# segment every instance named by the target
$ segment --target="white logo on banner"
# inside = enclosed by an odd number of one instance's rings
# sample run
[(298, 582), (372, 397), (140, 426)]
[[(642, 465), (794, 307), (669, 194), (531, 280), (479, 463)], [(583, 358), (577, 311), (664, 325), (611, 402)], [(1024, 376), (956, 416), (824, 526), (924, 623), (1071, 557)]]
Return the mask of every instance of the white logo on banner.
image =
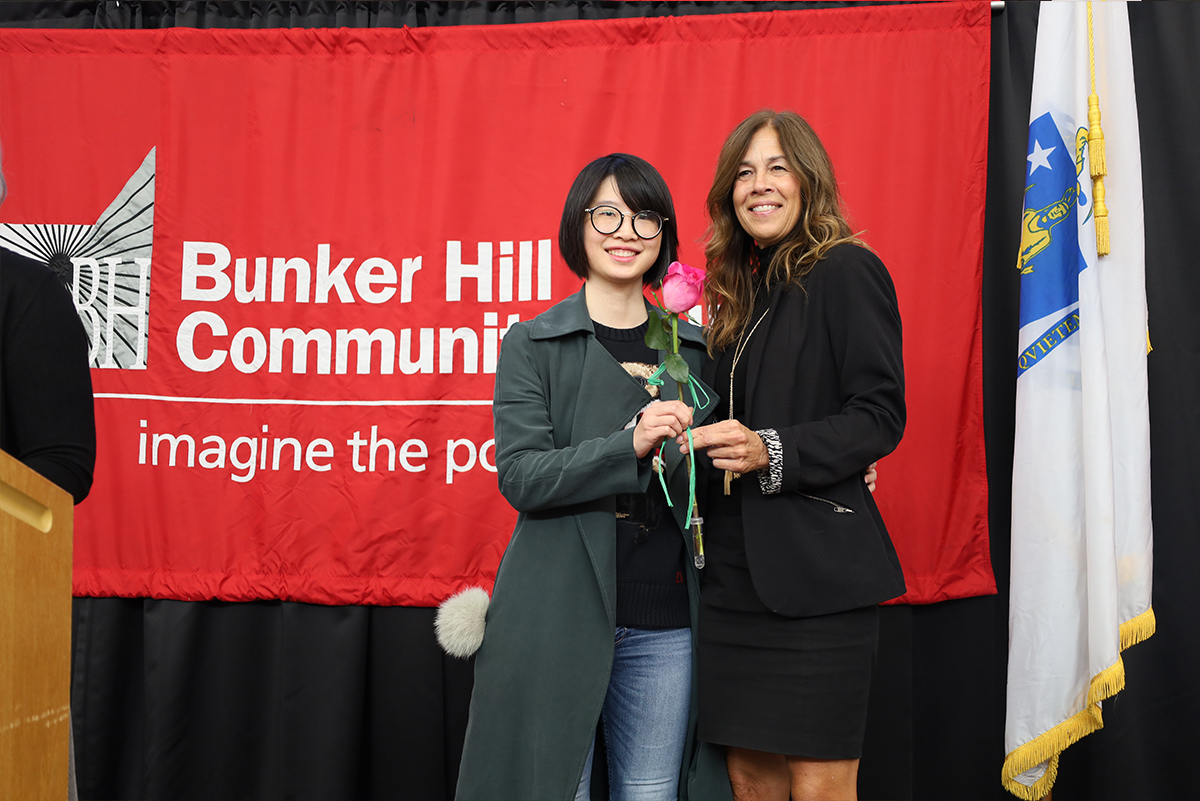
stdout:
[(90, 339), (89, 358), (92, 368), (145, 369), (147, 360), (148, 326), (156, 150), (152, 149), (118, 195), (92, 225), (51, 224), (0, 224), (0, 246), (45, 263), (69, 290)]

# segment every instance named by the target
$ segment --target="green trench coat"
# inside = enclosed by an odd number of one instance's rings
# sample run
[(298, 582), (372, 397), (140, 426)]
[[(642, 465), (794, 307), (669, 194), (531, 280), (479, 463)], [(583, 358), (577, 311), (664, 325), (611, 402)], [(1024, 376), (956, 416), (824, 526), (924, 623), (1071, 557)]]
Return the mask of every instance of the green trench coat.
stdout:
[[(514, 324), (504, 337), (494, 397), (496, 463), (501, 492), (520, 514), (501, 564), (487, 616), (485, 638), (476, 656), (474, 689), (457, 789), (457, 801), (568, 801), (574, 796), (605, 697), (613, 659), (615, 620), (615, 494), (644, 492), (657, 476), (633, 455), (632, 430), (623, 427), (648, 401), (647, 393), (596, 340), (582, 290), (530, 321)], [(702, 801), (732, 798), (721, 750), (695, 741), (695, 681), (679, 798)], [(668, 482), (681, 530), (687, 502), (687, 472), (677, 446), (664, 449)], [(705, 351), (699, 331), (690, 325), (681, 333), (681, 351), (697, 377)], [(694, 632), (699, 593), (697, 571), (689, 565), (687, 576)], [(663, 388), (663, 399), (678, 398), (676, 383), (668, 378)], [(712, 412), (714, 398), (694, 413), (697, 425)]]

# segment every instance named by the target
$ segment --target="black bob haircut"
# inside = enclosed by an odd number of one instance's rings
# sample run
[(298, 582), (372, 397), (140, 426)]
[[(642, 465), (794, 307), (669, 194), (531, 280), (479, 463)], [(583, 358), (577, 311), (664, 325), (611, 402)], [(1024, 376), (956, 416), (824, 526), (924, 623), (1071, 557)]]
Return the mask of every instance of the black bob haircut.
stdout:
[(650, 210), (657, 212), (666, 219), (659, 235), (662, 239), (658, 261), (643, 276), (643, 284), (657, 286), (663, 278), (670, 263), (675, 260), (678, 249), (678, 235), (673, 201), (665, 181), (656, 169), (642, 158), (625, 153), (613, 153), (595, 160), (584, 167), (571, 186), (565, 202), (559, 233), (560, 252), (570, 269), (581, 278), (587, 279), (589, 267), (584, 245), (584, 227), (591, 224), (585, 212), (605, 179), (612, 175), (623, 200), (634, 212)]

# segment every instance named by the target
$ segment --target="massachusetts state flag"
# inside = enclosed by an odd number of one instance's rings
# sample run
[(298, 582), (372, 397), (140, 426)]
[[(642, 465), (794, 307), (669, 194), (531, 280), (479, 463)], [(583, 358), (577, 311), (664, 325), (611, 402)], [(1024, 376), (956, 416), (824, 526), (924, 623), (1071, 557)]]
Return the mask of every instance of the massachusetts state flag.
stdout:
[[(1007, 790), (1024, 799), (1044, 798), (1053, 784), (1061, 751), (1102, 724), (1102, 702), (1125, 686), (1121, 650), (1154, 633), (1151, 599), (1152, 553), (1143, 214), (1139, 141), (1128, 19), (1124, 2), (1094, 5), (1094, 78), (1107, 154), (1103, 193), (1094, 189), (1089, 167), (1099, 148), (1088, 143), (1092, 72), (1089, 62), (1089, 3), (1043, 3), (1039, 17), (1020, 256), (1021, 296), (1013, 489), (1011, 600), (1004, 781)], [(1112, 254), (1097, 257), (1096, 222), (1107, 205)]]

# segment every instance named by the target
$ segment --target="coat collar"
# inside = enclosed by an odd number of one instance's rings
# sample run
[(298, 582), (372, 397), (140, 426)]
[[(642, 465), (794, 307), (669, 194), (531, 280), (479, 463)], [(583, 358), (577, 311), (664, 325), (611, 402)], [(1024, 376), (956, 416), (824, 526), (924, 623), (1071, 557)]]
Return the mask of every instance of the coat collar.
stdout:
[[(589, 402), (585, 413), (576, 415), (571, 438), (574, 444), (598, 436), (604, 436), (623, 427), (650, 399), (643, 388), (622, 369), (594, 336), (594, 327), (587, 310), (585, 293), (582, 287), (578, 292), (560, 302), (531, 321), (530, 339), (545, 340), (577, 333), (587, 334), (578, 396), (583, 399), (603, 398), (604, 402), (593, 405)], [(699, 328), (691, 324), (680, 327), (680, 339), (701, 350), (689, 358), (696, 376), (703, 356), (704, 340)], [(696, 409), (696, 424), (702, 424), (716, 404), (716, 394), (708, 389), (709, 402)], [(666, 400), (678, 399), (678, 390), (673, 380), (666, 380), (662, 389), (662, 398)], [(681, 461), (676, 449), (668, 448), (668, 472), (669, 476)]]
[(583, 286), (579, 291), (540, 314), (531, 321), (529, 334), (531, 339), (538, 340), (554, 338), (577, 332), (595, 333), (587, 308)]

